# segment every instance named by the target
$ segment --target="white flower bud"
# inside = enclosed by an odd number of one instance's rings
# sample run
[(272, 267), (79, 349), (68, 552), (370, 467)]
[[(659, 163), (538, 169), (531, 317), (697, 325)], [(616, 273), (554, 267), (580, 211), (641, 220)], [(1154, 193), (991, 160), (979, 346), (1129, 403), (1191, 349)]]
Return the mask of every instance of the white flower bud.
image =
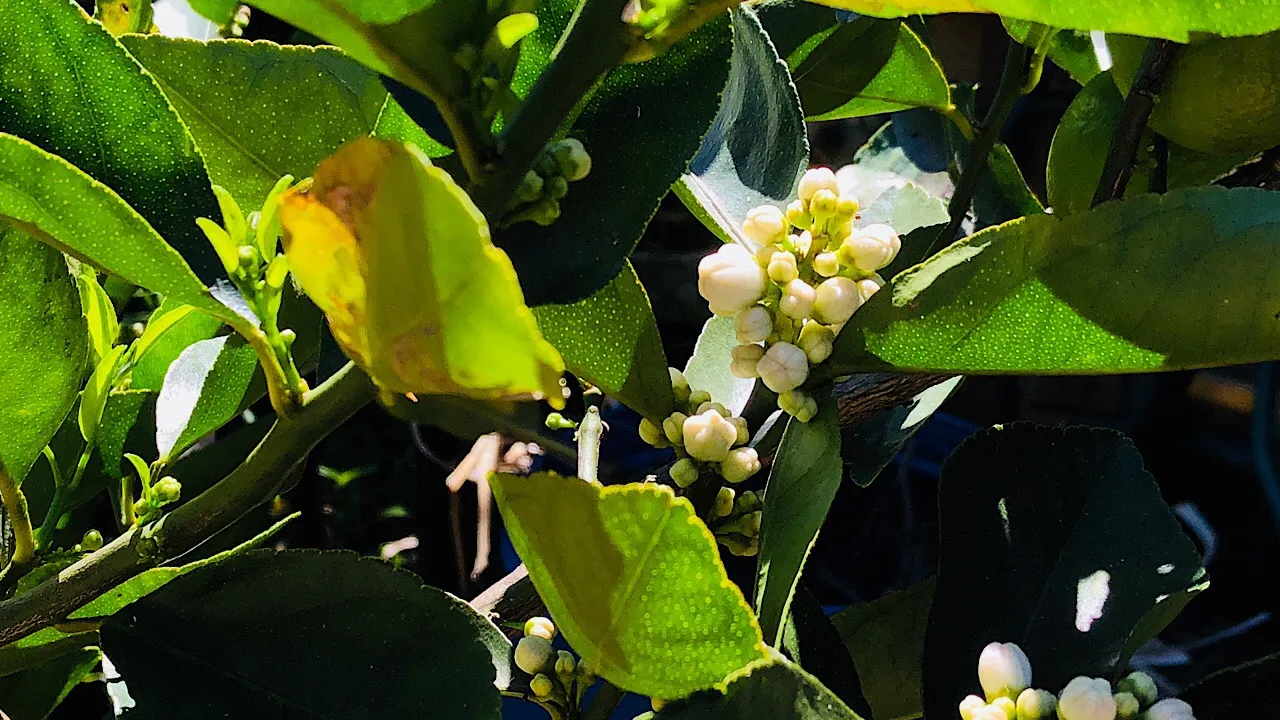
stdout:
[(556, 628), (553, 622), (549, 618), (540, 616), (535, 616), (526, 621), (524, 628), (524, 632), (525, 636), (531, 636), (540, 637), (549, 641), (555, 637), (556, 633)]
[(987, 705), (977, 710), (974, 714), (973, 720), (1013, 720), (1005, 710), (995, 705)]
[(861, 234), (875, 237), (888, 246), (890, 250), (890, 262), (894, 259), (901, 250), (901, 239), (895, 230), (891, 226), (884, 224), (878, 223), (869, 225), (861, 229)]
[(814, 240), (811, 231), (806, 230), (793, 238), (793, 244), (796, 254), (801, 257), (807, 256)]
[(746, 379), (752, 379), (758, 377), (758, 363), (765, 354), (765, 349), (759, 344), (744, 344), (735, 346), (731, 351), (730, 373), (735, 377)]
[(1018, 695), (1016, 706), (1018, 720), (1050, 720), (1054, 715), (1057, 704), (1057, 698), (1050, 692), (1038, 689), (1028, 688)]
[(750, 210), (742, 227), (743, 235), (760, 245), (766, 245), (778, 242), (784, 238), (788, 231), (788, 222), (786, 217), (780, 209), (771, 205), (761, 205)]
[(698, 478), (700, 473), (695, 463), (688, 458), (682, 458), (673, 464), (669, 472), (672, 479), (679, 488), (686, 488), (693, 484)]
[(517, 644), (514, 653), (514, 659), (518, 668), (531, 675), (535, 675), (541, 672), (553, 663), (557, 655), (548, 639), (537, 636), (524, 636)]
[(831, 355), (834, 346), (835, 334), (827, 327), (815, 322), (810, 321), (805, 323), (797, 342), (808, 358), (811, 365), (819, 364)]
[(1147, 707), (1155, 703), (1158, 698), (1158, 688), (1151, 676), (1141, 671), (1131, 673), (1117, 683), (1117, 691), (1131, 693), (1139, 702), (1142, 707)]
[(703, 258), (699, 264), (699, 292), (708, 302), (712, 313), (719, 315), (732, 315), (753, 305), (764, 295), (767, 279), (764, 271), (746, 249), (737, 244), (726, 244), (715, 253)]
[(796, 258), (791, 252), (777, 251), (771, 255), (767, 268), (768, 276), (775, 282), (785, 285), (798, 277), (798, 268)]
[(1031, 685), (1032, 673), (1030, 661), (1020, 647), (1013, 643), (1005, 643), (993, 642), (986, 646), (981, 653), (978, 663), (978, 676), (988, 701), (993, 701), (998, 697), (1016, 698), (1020, 693)]
[(779, 394), (778, 402), (779, 408), (799, 421), (807, 423), (817, 414), (817, 400), (801, 391), (793, 390)]
[(889, 264), (895, 255), (893, 248), (886, 240), (875, 234), (867, 233), (870, 228), (887, 226), (870, 226), (855, 232), (845, 239), (838, 250), (838, 256), (844, 264), (864, 274), (872, 273)]
[(792, 280), (786, 284), (783, 294), (779, 302), (779, 311), (785, 315), (798, 320), (808, 318), (813, 308), (816, 296), (814, 288), (804, 281), (797, 278)]
[(748, 447), (740, 447), (730, 451), (727, 458), (720, 463), (720, 472), (726, 481), (735, 484), (744, 481), (757, 473), (762, 467), (756, 450)]
[(1152, 705), (1143, 715), (1143, 720), (1195, 720), (1192, 706), (1183, 700), (1175, 698), (1167, 698)]
[(798, 190), (798, 197), (803, 201), (808, 202), (815, 194), (819, 190), (825, 189), (836, 195), (840, 192), (838, 183), (835, 174), (831, 169), (823, 167), (806, 170), (799, 183)]
[(740, 344), (764, 342), (772, 331), (773, 320), (767, 308), (759, 305), (755, 305), (738, 313), (734, 318), (734, 325), (735, 337)]
[(693, 458), (706, 462), (720, 462), (726, 459), (737, 438), (737, 429), (735, 425), (713, 409), (690, 417), (683, 423), (683, 436), (685, 449)]
[(859, 280), (857, 284), (862, 303), (866, 302), (885, 285), (884, 279), (877, 274), (870, 277)]
[(708, 401), (698, 406), (694, 414), (700, 414), (712, 410), (718, 413), (724, 418), (729, 419), (733, 417), (731, 412), (722, 404), (714, 401)]
[(800, 386), (808, 378), (808, 362), (806, 354), (797, 346), (789, 343), (779, 342), (770, 347), (758, 363), (757, 370), (761, 379), (768, 388), (777, 393), (787, 392)]
[(1127, 692), (1118, 692), (1114, 695), (1117, 711), (1117, 717), (1121, 720), (1131, 720), (1137, 717), (1141, 710), (1139, 702), (1135, 696)]
[(716, 496), (711, 513), (712, 518), (725, 517), (732, 513), (735, 495), (735, 491), (731, 488), (727, 487), (721, 487)]
[(859, 286), (853, 279), (842, 277), (831, 277), (819, 284), (815, 291), (815, 300), (812, 310), (812, 317), (820, 323), (828, 325), (837, 325), (846, 322), (861, 305), (863, 301)]
[(1005, 716), (1011, 719), (1017, 718), (1017, 709), (1015, 701), (1009, 697), (1001, 696), (991, 702), (990, 706), (998, 708), (1005, 714)]
[(1058, 715), (1061, 720), (1116, 720), (1116, 703), (1111, 691), (1110, 685), (1106, 680), (1079, 676), (1070, 681), (1059, 696)]
[(753, 256), (758, 264), (763, 268), (767, 268), (774, 253), (782, 251), (778, 245), (774, 244), (770, 244), (759, 247), (754, 253)]
[(814, 271), (824, 277), (830, 277), (839, 273), (839, 261), (837, 255), (833, 252), (823, 252), (814, 257), (813, 264)]
[(986, 707), (986, 703), (984, 699), (976, 695), (969, 695), (959, 703), (959, 713), (962, 720), (973, 720), (977, 712)]

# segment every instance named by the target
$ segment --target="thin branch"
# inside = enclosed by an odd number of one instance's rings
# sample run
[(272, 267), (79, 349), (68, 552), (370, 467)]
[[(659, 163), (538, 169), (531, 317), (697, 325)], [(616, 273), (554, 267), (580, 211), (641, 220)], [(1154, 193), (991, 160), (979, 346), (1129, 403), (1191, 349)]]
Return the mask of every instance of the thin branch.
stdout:
[(1099, 183), (1092, 202), (1093, 206), (1122, 197), (1133, 171), (1142, 137), (1154, 107), (1156, 97), (1162, 89), (1164, 81), (1177, 51), (1178, 45), (1170, 40), (1152, 40), (1148, 46), (1131, 89), (1118, 118), (1112, 140)]

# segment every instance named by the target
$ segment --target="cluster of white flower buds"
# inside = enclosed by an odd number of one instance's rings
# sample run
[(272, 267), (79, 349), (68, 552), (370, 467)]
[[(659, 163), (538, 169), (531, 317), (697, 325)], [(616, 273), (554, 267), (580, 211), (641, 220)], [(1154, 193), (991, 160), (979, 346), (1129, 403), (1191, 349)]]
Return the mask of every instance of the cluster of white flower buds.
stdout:
[(732, 555), (754, 557), (758, 551), (762, 514), (763, 500), (760, 494), (754, 491), (746, 491), (738, 495), (732, 487), (721, 487), (718, 493), (711, 511), (708, 524), (718, 542), (726, 547)]
[(1028, 657), (1017, 644), (993, 642), (985, 647), (979, 658), (978, 674), (985, 698), (972, 694), (959, 703), (959, 713), (962, 720), (1048, 720), (1055, 717), (1059, 720), (1194, 720), (1191, 705), (1175, 697), (1159, 700), (1156, 684), (1148, 674), (1133, 672), (1113, 686), (1107, 680), (1082, 676), (1072, 679), (1058, 695), (1045, 690), (1032, 688), (1032, 668)]
[(552, 224), (561, 215), (560, 201), (568, 194), (570, 182), (577, 182), (587, 177), (591, 169), (591, 158), (580, 141), (571, 137), (548, 144), (531, 170), (526, 173), (516, 190), (512, 202), (504, 221), (508, 225), (523, 221), (531, 221), (544, 226)]
[(524, 625), (524, 635), (514, 648), (514, 661), (520, 669), (531, 676), (529, 683), (530, 692), (536, 701), (554, 706), (562, 710), (580, 705), (583, 693), (595, 682), (595, 675), (588, 669), (584, 660), (580, 660), (567, 650), (555, 650), (552, 644), (557, 632), (554, 623), (547, 617), (532, 617)]
[(645, 419), (640, 422), (639, 434), (647, 444), (660, 448), (673, 447), (678, 458), (669, 471), (672, 480), (679, 488), (689, 488), (703, 473), (714, 472), (729, 483), (740, 483), (757, 473), (761, 466), (757, 451), (746, 446), (751, 437), (746, 419), (734, 415), (720, 403), (713, 402), (708, 391), (692, 391), (687, 380), (680, 371), (670, 368), (670, 376), (679, 409), (658, 423)]
[(738, 345), (734, 348), (730, 370), (738, 378), (759, 378), (771, 390), (779, 394), (779, 407), (805, 423), (818, 411), (815, 399), (799, 390), (809, 376), (810, 368), (828, 359), (836, 336), (855, 311), (885, 284), (877, 272), (892, 263), (902, 244), (894, 229), (880, 223), (857, 228), (859, 202), (850, 194), (841, 194), (834, 173), (825, 167), (806, 171), (799, 184), (798, 197), (785, 211), (768, 204), (750, 210), (741, 231), (756, 248), (754, 253), (737, 244), (727, 244), (700, 262), (698, 288), (715, 315), (732, 316)]

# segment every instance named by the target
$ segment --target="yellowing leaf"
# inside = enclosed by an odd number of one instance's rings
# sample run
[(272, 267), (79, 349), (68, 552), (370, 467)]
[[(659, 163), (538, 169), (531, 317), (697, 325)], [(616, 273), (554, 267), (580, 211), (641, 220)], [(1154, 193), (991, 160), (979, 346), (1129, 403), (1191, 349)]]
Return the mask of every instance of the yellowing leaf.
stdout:
[(290, 267), (305, 291), (327, 316), (335, 339), (381, 388), (394, 393), (454, 394), (483, 399), (545, 397), (555, 405), (561, 402), (559, 379), (565, 367), (557, 351), (541, 336), (508, 257), (491, 243), (487, 222), (463, 190), (418, 149), (398, 142), (363, 138), (346, 145), (317, 167), (313, 184), (292, 189), (281, 200), (279, 214)]

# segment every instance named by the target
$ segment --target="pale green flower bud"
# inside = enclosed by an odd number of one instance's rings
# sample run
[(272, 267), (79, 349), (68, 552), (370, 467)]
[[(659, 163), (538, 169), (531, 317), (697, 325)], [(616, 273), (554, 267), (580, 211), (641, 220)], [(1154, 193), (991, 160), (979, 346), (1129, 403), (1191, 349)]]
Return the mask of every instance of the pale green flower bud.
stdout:
[(530, 169), (522, 178), (514, 194), (515, 198), (520, 202), (532, 202), (541, 197), (544, 186), (544, 178)]
[(856, 216), (860, 209), (860, 204), (856, 196), (848, 194), (841, 194), (838, 199), (836, 214), (839, 219), (847, 221), (851, 220)]
[(554, 199), (549, 198), (545, 198), (531, 206), (527, 213), (528, 218), (537, 224), (544, 227), (549, 226), (555, 222), (559, 217), (561, 213), (561, 208), (559, 202)]
[(758, 538), (749, 538), (745, 536), (737, 534), (730, 534), (717, 536), (718, 541), (722, 544), (724, 544), (731, 554), (741, 557), (754, 557), (758, 552)]
[(800, 228), (806, 228), (810, 226), (812, 222), (812, 216), (808, 213), (805, 201), (797, 200), (789, 204), (786, 213), (786, 217), (792, 226)]
[(816, 292), (813, 287), (804, 281), (797, 278), (792, 280), (786, 284), (783, 294), (779, 302), (779, 311), (784, 314), (794, 319), (801, 320), (809, 317), (812, 311), (816, 297)]
[(702, 404), (711, 400), (711, 396), (709, 392), (704, 390), (697, 390), (690, 393), (688, 400), (688, 406), (695, 409)]
[(577, 664), (576, 660), (573, 654), (566, 650), (560, 650), (557, 655), (557, 659), (555, 665), (555, 672), (562, 682), (567, 684), (568, 680), (572, 677), (575, 672)]
[(518, 668), (531, 675), (536, 675), (542, 672), (554, 663), (557, 655), (548, 639), (537, 636), (525, 636), (517, 643), (514, 654), (514, 659)]
[(673, 464), (669, 472), (672, 479), (678, 487), (686, 488), (693, 484), (699, 477), (699, 471), (695, 463), (688, 458), (682, 458)]
[(837, 255), (833, 252), (823, 252), (816, 255), (813, 261), (813, 267), (815, 272), (824, 277), (830, 277), (839, 273), (839, 260)]
[(1143, 720), (1195, 720), (1192, 706), (1183, 700), (1175, 698), (1167, 698), (1152, 705), (1142, 716)]
[(721, 487), (718, 492), (710, 515), (714, 518), (724, 517), (730, 515), (733, 510), (735, 496), (735, 492), (732, 488), (726, 487)]
[(843, 241), (837, 252), (839, 258), (844, 265), (864, 274), (872, 273), (889, 264), (893, 255), (891, 247), (877, 236), (868, 234), (865, 229), (853, 233)]
[(1018, 695), (1016, 706), (1018, 720), (1051, 720), (1055, 713), (1058, 699), (1050, 692), (1043, 690), (1028, 688)]
[(759, 361), (756, 368), (760, 378), (769, 389), (777, 393), (784, 393), (799, 387), (808, 378), (808, 359), (803, 350), (791, 343), (779, 342), (770, 347)]
[(1158, 687), (1150, 675), (1140, 671), (1131, 673), (1117, 683), (1117, 691), (1130, 693), (1137, 699), (1142, 707), (1147, 707), (1155, 703), (1158, 698)]
[(753, 255), (757, 263), (763, 268), (767, 269), (773, 254), (777, 252), (784, 252), (777, 244), (768, 244), (760, 247), (755, 251)]
[(545, 426), (549, 429), (553, 430), (576, 429), (578, 423), (566, 418), (561, 414), (557, 412), (552, 412), (547, 415), (544, 421)]
[(1013, 643), (1004, 643), (994, 642), (987, 645), (980, 654), (978, 665), (978, 676), (989, 703), (1000, 697), (1014, 698), (1031, 685), (1032, 673), (1030, 661), (1020, 647)]
[(642, 419), (639, 424), (638, 433), (642, 440), (647, 444), (654, 447), (664, 447), (668, 444), (662, 429), (647, 419)]
[(817, 400), (797, 389), (779, 394), (778, 404), (781, 409), (801, 422), (808, 422), (817, 414)]
[(829, 357), (834, 347), (835, 334), (827, 327), (815, 322), (806, 322), (799, 336), (798, 345), (805, 353), (812, 365), (819, 364)]
[(1117, 717), (1120, 720), (1131, 720), (1137, 717), (1141, 710), (1139, 702), (1135, 696), (1130, 693), (1124, 692), (1119, 692), (1114, 695), (1114, 699), (1116, 703)]
[(105, 542), (99, 530), (91, 529), (85, 532), (79, 545), (81, 551), (88, 552), (93, 552), (101, 548)]
[(720, 463), (720, 473), (726, 481), (734, 484), (742, 482), (759, 472), (762, 466), (755, 448), (741, 447), (730, 451), (726, 459)]
[(742, 226), (743, 235), (760, 245), (767, 245), (782, 241), (789, 229), (787, 219), (781, 210), (771, 205), (763, 205), (750, 209)]
[(1057, 710), (1060, 720), (1116, 720), (1116, 703), (1111, 691), (1110, 685), (1106, 680), (1079, 676), (1070, 681), (1060, 694)]
[(819, 190), (826, 190), (835, 195), (839, 195), (839, 187), (835, 174), (831, 169), (823, 167), (806, 170), (799, 183), (798, 190), (798, 196), (801, 201), (809, 202)]
[(653, 697), (651, 700), (651, 709), (656, 712), (661, 710), (665, 706), (666, 702), (665, 700), (659, 698)]
[(705, 462), (720, 462), (726, 459), (737, 438), (737, 430), (733, 423), (714, 410), (708, 410), (700, 414), (689, 417), (683, 424), (684, 449), (694, 458)]
[(779, 251), (771, 255), (767, 268), (768, 275), (774, 282), (785, 285), (798, 277), (798, 268), (795, 255), (789, 252)]
[(552, 200), (560, 200), (567, 196), (569, 189), (567, 180), (562, 176), (556, 176), (545, 180), (544, 193), (546, 197)]
[(959, 713), (962, 720), (973, 720), (977, 712), (986, 707), (986, 703), (984, 699), (976, 695), (969, 695), (959, 703)]
[(541, 616), (535, 616), (526, 621), (524, 628), (524, 632), (525, 636), (529, 636), (540, 637), (549, 641), (555, 637), (556, 633), (556, 628), (553, 622), (549, 618)]
[(151, 498), (152, 504), (156, 507), (161, 507), (165, 505), (173, 503), (179, 500), (181, 493), (181, 485), (178, 480), (170, 476), (165, 476), (155, 483), (151, 489)]
[(747, 420), (741, 417), (731, 417), (730, 420), (735, 426), (737, 430), (737, 437), (734, 445), (744, 445), (750, 441), (750, 429)]
[(569, 181), (578, 181), (583, 179), (590, 173), (592, 166), (591, 158), (580, 141), (572, 138), (567, 138), (554, 143), (551, 151), (564, 178)]
[(681, 445), (683, 441), (683, 424), (688, 417), (685, 413), (675, 412), (663, 421), (662, 426), (663, 432), (667, 440), (674, 445)]
[(765, 341), (772, 331), (773, 321), (768, 309), (758, 304), (738, 313), (734, 318), (735, 337), (739, 343), (757, 343)]
[(816, 191), (809, 201), (809, 212), (818, 222), (822, 222), (836, 215), (838, 204), (838, 195), (834, 192), (825, 188)]
[(820, 323), (827, 325), (838, 325), (848, 321), (854, 312), (862, 305), (863, 301), (858, 284), (854, 280), (844, 277), (833, 277), (825, 280), (815, 289), (815, 299), (812, 310), (812, 317)]
[(718, 315), (731, 316), (755, 304), (764, 295), (767, 279), (764, 271), (746, 249), (737, 244), (725, 244), (715, 253), (703, 258), (699, 264), (699, 292), (708, 303), (712, 312)]
[(1006, 710), (996, 705), (986, 705), (975, 712), (973, 720), (1015, 720), (1008, 715)]
[(731, 351), (730, 373), (734, 376), (739, 378), (750, 379), (758, 376), (758, 363), (765, 354), (765, 350), (763, 346), (755, 344), (736, 345)]
[(554, 682), (549, 676), (539, 673), (534, 676), (530, 682), (530, 689), (534, 696), (540, 699), (550, 698), (554, 692), (555, 686)]
[(712, 401), (708, 401), (698, 407), (695, 414), (700, 414), (709, 410), (713, 410), (718, 413), (723, 417), (727, 419), (732, 419), (732, 413), (721, 403)]
[(687, 380), (681, 371), (673, 367), (669, 367), (669, 372), (673, 393), (678, 404), (687, 402), (691, 393), (691, 389)]
[(762, 508), (762, 502), (761, 494), (755, 491), (745, 491), (735, 499), (735, 512), (743, 513), (752, 512)]
[(1011, 699), (1007, 697), (999, 697), (990, 703), (990, 705), (998, 708), (1005, 713), (1008, 718), (1016, 718), (1017, 714), (1016, 703)]

